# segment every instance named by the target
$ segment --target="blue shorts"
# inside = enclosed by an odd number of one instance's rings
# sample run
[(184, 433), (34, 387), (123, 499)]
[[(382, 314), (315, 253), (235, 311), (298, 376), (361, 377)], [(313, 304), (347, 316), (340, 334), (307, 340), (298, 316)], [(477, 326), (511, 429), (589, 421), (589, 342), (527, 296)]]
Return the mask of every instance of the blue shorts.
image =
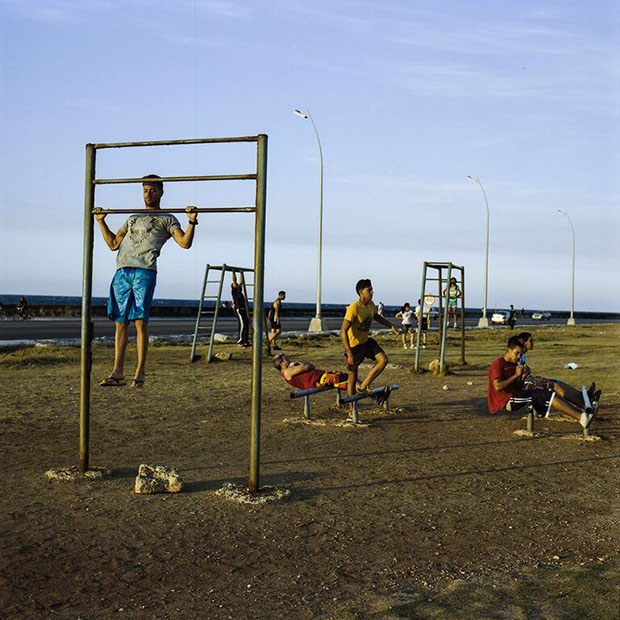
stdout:
[(108, 301), (108, 317), (115, 322), (128, 322), (141, 319), (148, 323), (150, 315), (151, 304), (154, 293), (157, 275), (155, 271), (138, 268), (121, 268), (116, 271), (110, 289), (110, 295)]
[(455, 299), (449, 299), (448, 303), (448, 307), (451, 308), (456, 308), (457, 306), (457, 300)]

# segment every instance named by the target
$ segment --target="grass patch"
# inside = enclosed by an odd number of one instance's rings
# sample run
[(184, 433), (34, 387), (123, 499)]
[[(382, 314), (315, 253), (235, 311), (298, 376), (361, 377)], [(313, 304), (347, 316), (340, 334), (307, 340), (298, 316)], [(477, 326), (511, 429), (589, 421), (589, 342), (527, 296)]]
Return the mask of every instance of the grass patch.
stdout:
[(414, 596), (411, 601), (401, 603), (370, 613), (354, 613), (353, 618), (373, 620), (402, 618), (421, 620), (471, 620), (502, 619), (527, 620), (535, 618), (550, 620), (583, 620), (589, 618), (600, 620), (617, 620), (620, 607), (620, 560), (587, 565), (529, 569), (518, 575), (503, 575), (496, 579), (456, 580), (437, 593), (420, 593)]

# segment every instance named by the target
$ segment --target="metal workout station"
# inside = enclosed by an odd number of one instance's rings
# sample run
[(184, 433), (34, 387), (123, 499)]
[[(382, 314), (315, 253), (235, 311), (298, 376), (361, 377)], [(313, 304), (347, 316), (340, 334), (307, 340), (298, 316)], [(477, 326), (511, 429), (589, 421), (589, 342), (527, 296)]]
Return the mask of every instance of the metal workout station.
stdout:
[[(86, 144), (84, 220), (83, 279), (81, 321), (81, 379), (79, 471), (83, 473), (89, 470), (89, 437), (92, 343), (94, 332), (91, 309), (92, 299), (94, 224), (95, 189), (98, 185), (113, 184), (144, 183), (143, 178), (96, 179), (96, 154), (99, 149), (209, 144), (220, 143), (255, 142), (257, 146), (256, 157), (256, 172), (248, 174), (161, 177), (161, 182), (218, 181), (250, 180), (256, 182), (255, 206), (196, 208), (197, 213), (255, 213), (254, 270), (254, 309), (263, 308), (266, 200), (267, 135), (261, 134), (256, 136), (96, 144)], [(249, 490), (252, 494), (259, 490), (261, 395), (262, 363), (262, 339), (263, 333), (262, 312), (254, 311), (252, 319), (252, 361)], [(107, 214), (119, 213), (130, 214), (143, 212), (147, 209), (110, 209), (100, 211)], [(166, 213), (186, 213), (183, 207), (162, 210)]]
[[(451, 262), (429, 262), (425, 261), (423, 265), (422, 283), (420, 301), (420, 318), (418, 322), (416, 338), (416, 349), (414, 366), (415, 370), (419, 371), (420, 343), (422, 327), (422, 320), (426, 296), (434, 300), (433, 295), (428, 295), (427, 288), (427, 282), (438, 282), (438, 288), (439, 330), (440, 352), (440, 372), (444, 372), (445, 366), (446, 340), (448, 325), (448, 307), (450, 282), (455, 273), (459, 272), (460, 280), (457, 276), (457, 285), (460, 285), (461, 295), (460, 302), (460, 324), (461, 364), (465, 364), (465, 270), (463, 266), (456, 265)], [(434, 278), (428, 276), (428, 269), (434, 269), (438, 277)], [(445, 312), (444, 313), (442, 300), (445, 296)], [(447, 273), (444, 280), (444, 269)], [(445, 284), (445, 295), (442, 290)]]

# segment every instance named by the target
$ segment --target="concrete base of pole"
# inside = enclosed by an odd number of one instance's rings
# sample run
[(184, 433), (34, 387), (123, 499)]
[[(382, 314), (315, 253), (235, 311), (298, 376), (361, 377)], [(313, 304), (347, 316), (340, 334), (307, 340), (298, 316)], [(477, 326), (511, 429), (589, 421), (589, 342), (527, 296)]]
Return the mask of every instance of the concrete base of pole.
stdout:
[(485, 328), (489, 327), (489, 322), (487, 317), (480, 317), (478, 324), (478, 327), (481, 328)]
[(574, 326), (576, 323), (574, 318), (572, 317), (570, 317), (567, 322), (567, 325), (572, 326)]
[(311, 320), (308, 330), (308, 332), (322, 332), (328, 330), (327, 324), (325, 319), (314, 316)]

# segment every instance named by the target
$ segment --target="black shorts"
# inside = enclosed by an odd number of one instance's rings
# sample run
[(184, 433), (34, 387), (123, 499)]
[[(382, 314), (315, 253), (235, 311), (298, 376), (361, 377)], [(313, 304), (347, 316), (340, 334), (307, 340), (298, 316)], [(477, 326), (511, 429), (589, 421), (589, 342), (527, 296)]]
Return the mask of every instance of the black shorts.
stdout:
[[(353, 356), (354, 366), (357, 369), (364, 359), (372, 359), (374, 360), (379, 353), (384, 353), (383, 349), (378, 344), (374, 339), (370, 338), (364, 343), (351, 348), (351, 351)], [(345, 351), (345, 361), (347, 356)]]
[(282, 324), (281, 326), (280, 321), (269, 321), (270, 325), (271, 325), (271, 329), (275, 330), (278, 329), (282, 329)]
[(401, 325), (402, 329), (402, 334), (405, 335), (409, 332), (412, 331), (412, 325), (410, 324), (403, 324)]
[(515, 392), (509, 400), (505, 408), (510, 411), (515, 411), (523, 407), (531, 404), (538, 415), (544, 415), (549, 413), (554, 396), (553, 390), (545, 389), (523, 389)]

